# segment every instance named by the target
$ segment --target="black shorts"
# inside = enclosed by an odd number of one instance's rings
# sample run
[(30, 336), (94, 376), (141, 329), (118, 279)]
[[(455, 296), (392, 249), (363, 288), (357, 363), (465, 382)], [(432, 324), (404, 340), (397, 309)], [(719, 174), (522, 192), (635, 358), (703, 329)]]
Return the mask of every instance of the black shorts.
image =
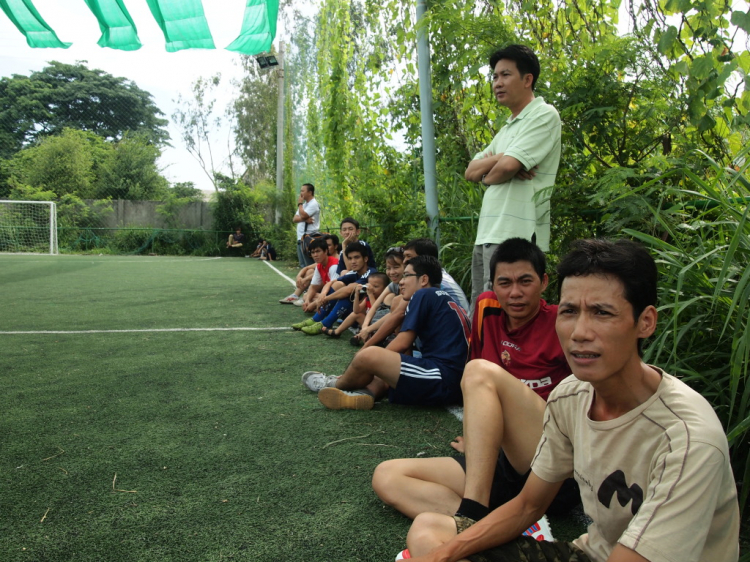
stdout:
[[(506, 457), (501, 449), (495, 469), (491, 491), (489, 509), (493, 510), (514, 498), (520, 493), (530, 473), (530, 469), (523, 476), (516, 471)], [(578, 485), (572, 477), (565, 480), (557, 495), (547, 510), (547, 514), (558, 515), (566, 513), (581, 503)], [(466, 472), (466, 460), (464, 456), (454, 458)]]

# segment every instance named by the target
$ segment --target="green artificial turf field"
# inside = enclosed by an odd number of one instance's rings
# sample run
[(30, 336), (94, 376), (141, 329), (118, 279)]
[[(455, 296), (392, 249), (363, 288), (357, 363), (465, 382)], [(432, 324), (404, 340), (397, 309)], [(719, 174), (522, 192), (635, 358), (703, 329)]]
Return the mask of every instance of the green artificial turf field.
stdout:
[[(3, 389), (0, 416), (0, 561), (54, 561), (219, 560), (390, 561), (403, 548), (410, 521), (380, 502), (369, 487), (374, 466), (388, 458), (450, 455), (449, 441), (461, 432), (461, 423), (444, 409), (394, 407), (380, 402), (372, 412), (327, 412), (300, 383), (301, 372), (314, 369), (338, 375), (356, 352), (344, 338), (308, 337), (287, 327), (305, 317), (299, 308), (276, 303), (291, 291), (291, 283), (262, 262), (245, 259), (91, 256), (0, 256), (0, 383)], [(569, 539), (581, 529), (579, 521), (551, 520), (557, 538)], [(278, 263), (279, 269), (292, 277), (295, 270)]]

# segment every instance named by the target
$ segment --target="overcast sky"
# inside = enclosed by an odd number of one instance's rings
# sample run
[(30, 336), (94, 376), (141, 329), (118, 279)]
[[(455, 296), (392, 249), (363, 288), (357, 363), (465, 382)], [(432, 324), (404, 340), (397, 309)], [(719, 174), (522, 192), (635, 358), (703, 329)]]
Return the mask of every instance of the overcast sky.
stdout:
[[(223, 49), (239, 35), (245, 6), (245, 0), (212, 0), (203, 2), (206, 17), (216, 46), (215, 50), (193, 49), (170, 53), (166, 52), (163, 33), (152, 16), (145, 0), (125, 0), (125, 4), (137, 28), (142, 45), (140, 50), (128, 52), (99, 47), (97, 43), (101, 34), (97, 21), (83, 0), (33, 0), (34, 4), (42, 17), (62, 41), (73, 43), (68, 49), (45, 49), (29, 48), (25, 38), (0, 10), (0, 76), (25, 75), (43, 68), (48, 61), (55, 60), (71, 64), (81, 60), (88, 61), (87, 67), (101, 69), (111, 74), (132, 80), (142, 89), (151, 93), (156, 104), (170, 121), (169, 130), (173, 147), (166, 149), (160, 163), (164, 175), (172, 182), (193, 181), (199, 189), (213, 191), (212, 185), (180, 140), (180, 133), (171, 123), (171, 116), (176, 106), (178, 95), (188, 96), (193, 82), (200, 76), (207, 77), (221, 71), (223, 87), (219, 103), (219, 114), (234, 95), (229, 79), (241, 77), (240, 55)], [(216, 138), (216, 150), (221, 153), (218, 162), (226, 157), (227, 130)]]

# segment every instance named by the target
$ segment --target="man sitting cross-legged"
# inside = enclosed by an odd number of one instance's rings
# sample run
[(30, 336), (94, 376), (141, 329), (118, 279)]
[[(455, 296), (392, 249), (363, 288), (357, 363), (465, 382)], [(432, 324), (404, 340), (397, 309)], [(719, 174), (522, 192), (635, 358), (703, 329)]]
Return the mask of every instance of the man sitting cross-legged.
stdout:
[(352, 302), (351, 297), (354, 291), (360, 289), (367, 281), (369, 274), (377, 270), (369, 265), (369, 260), (362, 245), (358, 242), (351, 242), (346, 246), (345, 254), (353, 271), (340, 277), (331, 283), (328, 293), (321, 292), (312, 302), (319, 303), (319, 309), (313, 317), (291, 326), (296, 330), (300, 330), (307, 335), (317, 335), (324, 333), (324, 329), (331, 329), (336, 322), (347, 315), (352, 311)]
[(310, 270), (307, 283), (301, 290), (299, 280), (300, 274), (298, 274), (297, 290), (291, 295), (280, 300), (281, 303), (291, 303), (302, 307), (304, 311), (314, 313), (325, 304), (323, 298), (328, 295), (335, 279), (347, 272), (351, 272), (352, 268), (347, 266), (345, 249), (352, 243), (358, 243), (363, 254), (367, 256), (368, 266), (373, 267), (376, 262), (371, 248), (367, 242), (359, 240), (360, 230), (358, 221), (350, 217), (345, 217), (340, 224), (341, 245), (338, 237), (334, 235), (327, 235), (331, 240), (327, 238), (329, 245), (329, 254), (334, 255), (333, 251), (339, 252), (339, 264), (335, 276), (312, 298), (306, 294), (304, 299), (299, 297), (307, 286), (312, 276), (312, 270)]
[[(400, 282), (401, 295), (409, 302), (400, 333), (386, 348), (369, 347), (359, 351), (341, 377), (327, 377), (324, 373), (308, 372), (303, 375), (303, 382), (310, 390), (318, 391), (319, 400), (330, 409), (372, 409), (375, 399), (388, 395), (392, 403), (411, 405), (442, 405), (459, 403), (461, 399), (460, 380), (468, 353), (469, 325), (465, 311), (440, 287), (441, 269), (439, 261), (431, 256), (419, 256), (407, 262), (404, 274)], [(418, 337), (420, 341), (422, 357), (417, 359), (409, 354)]]
[[(364, 348), (380, 344), (400, 328), (406, 309), (407, 301), (396, 297), (393, 302), (390, 312), (382, 318), (377, 329), (373, 331), (365, 343)], [(426, 238), (410, 240), (403, 248), (403, 257), (405, 262), (418, 256), (431, 256), (438, 260), (438, 248), (435, 242)], [(459, 285), (445, 269), (441, 267), (441, 281), (440, 288), (445, 292), (468, 313), (469, 309), (469, 303)]]
[[(464, 426), (465, 444), (460, 436), (453, 445), (460, 450), (465, 448), (466, 458), (395, 459), (379, 464), (373, 475), (373, 488), (382, 500), (412, 518), (423, 512), (434, 512), (452, 515), (457, 512), (476, 520), (517, 495), (526, 480), (534, 451), (541, 435), (545, 400), (551, 391), (570, 371), (554, 329), (557, 307), (546, 303), (541, 297), (548, 284), (544, 254), (535, 244), (521, 238), (512, 238), (499, 245), (491, 261), (493, 292), (482, 293), (478, 299), (472, 324), (471, 361), (467, 364), (461, 384), (464, 398)], [(580, 502), (574, 481), (569, 480), (552, 510), (564, 511)]]
[[(557, 268), (561, 291), (555, 330), (573, 373), (555, 388), (547, 401), (543, 432), (532, 461), (531, 473), (520, 494), (476, 523), (464, 517), (429, 513), (417, 515), (406, 540), (415, 562), (466, 560), (488, 562), (527, 560), (542, 562), (736, 562), (738, 558), (739, 512), (726, 435), (710, 404), (682, 381), (641, 360), (641, 342), (656, 332), (657, 267), (646, 249), (631, 241), (579, 240)], [(579, 483), (584, 510), (592, 519), (588, 532), (571, 543), (539, 541), (519, 535), (545, 511), (565, 479), (573, 475)]]

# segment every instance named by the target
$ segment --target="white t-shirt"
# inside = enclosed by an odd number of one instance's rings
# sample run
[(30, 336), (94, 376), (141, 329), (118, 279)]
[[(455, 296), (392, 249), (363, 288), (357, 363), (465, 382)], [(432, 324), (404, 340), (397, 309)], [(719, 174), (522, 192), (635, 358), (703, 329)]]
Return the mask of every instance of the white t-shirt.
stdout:
[(442, 272), (441, 288), (447, 292), (453, 299), (456, 302), (468, 313), (470, 306), (468, 301), (463, 291), (460, 286), (448, 272), (443, 267)]
[(544, 421), (544, 431), (531, 467), (534, 473), (547, 482), (558, 482), (573, 475), (578, 483), (585, 512), (593, 521), (586, 533), (573, 542), (595, 562), (605, 562), (618, 542), (652, 562), (736, 562), (739, 555), (739, 513), (736, 488), (729, 460), (727, 439), (715, 412), (704, 398), (679, 380), (655, 368), (663, 377), (654, 395), (638, 407), (611, 421), (592, 421), (589, 417), (594, 387), (570, 375), (555, 388), (548, 399)]
[[(319, 204), (315, 198), (314, 198), (309, 201), (303, 202), (302, 208), (309, 216), (313, 218), (313, 223), (308, 224), (304, 221), (297, 223), (297, 240), (301, 240), (303, 235), (306, 233), (310, 234), (318, 232), (320, 228), (320, 220), (321, 216)], [(299, 205), (295, 216), (299, 216)]]

